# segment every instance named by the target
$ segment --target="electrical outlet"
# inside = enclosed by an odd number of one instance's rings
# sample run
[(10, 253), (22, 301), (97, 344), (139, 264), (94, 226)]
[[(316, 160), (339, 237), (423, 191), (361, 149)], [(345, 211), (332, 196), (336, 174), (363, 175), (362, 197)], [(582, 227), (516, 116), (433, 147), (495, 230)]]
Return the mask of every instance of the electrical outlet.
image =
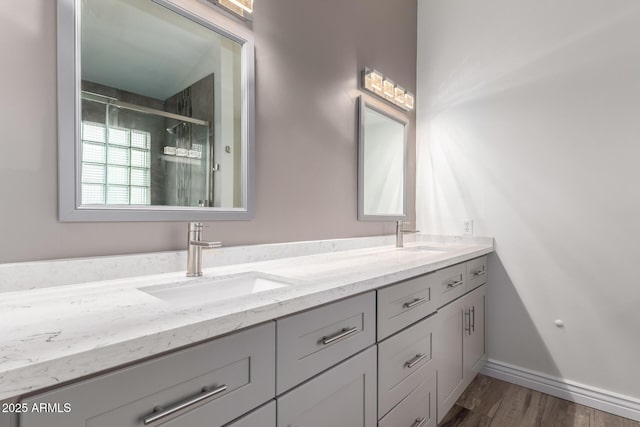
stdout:
[(463, 234), (466, 235), (473, 235), (473, 220), (469, 219), (467, 219), (463, 221)]

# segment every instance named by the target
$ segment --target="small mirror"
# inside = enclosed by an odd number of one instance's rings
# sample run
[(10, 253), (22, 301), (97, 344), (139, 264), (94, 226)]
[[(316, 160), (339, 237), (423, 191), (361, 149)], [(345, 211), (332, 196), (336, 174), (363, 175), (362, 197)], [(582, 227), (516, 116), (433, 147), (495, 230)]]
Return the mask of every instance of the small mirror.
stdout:
[(406, 130), (407, 122), (399, 118), (393, 117), (382, 109), (365, 102), (361, 95), (359, 102), (358, 209), (358, 219), (374, 221), (397, 221), (406, 217), (406, 171), (407, 153)]
[(165, 0), (59, 0), (60, 130), (60, 216), (63, 221), (190, 220), (249, 219), (251, 215), (251, 174), (253, 135), (253, 43), (230, 32)]

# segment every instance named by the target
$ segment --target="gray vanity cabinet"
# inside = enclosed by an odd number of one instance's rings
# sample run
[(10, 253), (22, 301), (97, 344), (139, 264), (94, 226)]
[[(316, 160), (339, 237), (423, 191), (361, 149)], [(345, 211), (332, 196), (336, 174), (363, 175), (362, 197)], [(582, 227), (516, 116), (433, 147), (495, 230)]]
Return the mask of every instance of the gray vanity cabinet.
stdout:
[(349, 298), (277, 320), (277, 394), (281, 394), (305, 380), (325, 370), (375, 343), (376, 318), (375, 313), (375, 292), (369, 292), (364, 294)]
[(464, 309), (466, 314), (465, 319), (468, 325), (465, 325), (463, 337), (463, 350), (464, 370), (463, 374), (466, 384), (479, 372), (487, 358), (485, 343), (485, 326), (486, 286), (485, 285), (465, 296), (465, 304)]
[(431, 316), (402, 331), (378, 344), (378, 415), (380, 419), (416, 389), (428, 377), (432, 376), (435, 372), (432, 344), (435, 316)]
[(474, 289), (483, 284), (487, 283), (488, 269), (488, 256), (484, 256), (469, 261), (466, 263), (467, 269), (467, 277), (466, 290), (470, 291)]
[(274, 400), (260, 408), (225, 426), (226, 427), (276, 427), (276, 402)]
[(377, 381), (376, 368), (376, 348), (372, 347), (349, 359), (290, 391), (277, 399), (277, 427), (375, 427), (377, 422), (376, 397), (376, 385)]
[(435, 360), (437, 369), (437, 384), (438, 422), (440, 422), (449, 409), (454, 405), (463, 389), (464, 378), (463, 373), (463, 300), (457, 300), (439, 310), (437, 316), (437, 325), (434, 337)]
[(378, 427), (436, 427), (436, 376), (434, 371), (431, 376), (422, 382), (415, 390), (384, 417), (379, 422)]
[(437, 295), (436, 282), (432, 280), (433, 274), (420, 276), (377, 290), (377, 337), (379, 341), (435, 312), (437, 308), (435, 297)]
[(437, 294), (435, 298), (438, 303), (437, 306), (441, 307), (465, 294), (466, 290), (467, 274), (467, 263), (463, 263), (438, 270), (428, 275), (430, 281), (432, 282)]
[(144, 425), (170, 427), (209, 427), (222, 426), (275, 397), (275, 322), (269, 322), (263, 325), (255, 327), (136, 365), (34, 396), (23, 401), (29, 405), (44, 403), (69, 403), (72, 410), (68, 413), (43, 413), (29, 412), (21, 415), (20, 427), (78, 427), (88, 425), (92, 427), (140, 427)]
[(486, 359), (484, 322), (486, 291), (486, 286), (482, 286), (440, 309), (437, 315), (437, 326), (434, 335), (434, 349), (437, 372), (437, 385), (438, 423), (445, 416), (481, 368)]

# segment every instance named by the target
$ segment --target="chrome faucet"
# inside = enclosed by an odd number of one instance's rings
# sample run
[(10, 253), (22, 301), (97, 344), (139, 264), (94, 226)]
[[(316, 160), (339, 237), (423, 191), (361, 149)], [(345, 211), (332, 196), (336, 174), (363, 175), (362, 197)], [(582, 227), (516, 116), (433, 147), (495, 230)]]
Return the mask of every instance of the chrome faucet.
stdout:
[(218, 248), (222, 246), (221, 242), (210, 242), (202, 241), (202, 231), (204, 227), (202, 223), (196, 222), (192, 222), (188, 224), (188, 227), (187, 274), (186, 272), (187, 277), (197, 277), (202, 276), (202, 251), (205, 249), (209, 249)]
[(396, 222), (396, 247), (398, 248), (402, 248), (403, 246), (403, 238), (404, 234), (413, 233), (419, 233), (419, 230), (406, 230), (403, 228), (405, 224), (409, 224), (410, 223), (401, 220)]

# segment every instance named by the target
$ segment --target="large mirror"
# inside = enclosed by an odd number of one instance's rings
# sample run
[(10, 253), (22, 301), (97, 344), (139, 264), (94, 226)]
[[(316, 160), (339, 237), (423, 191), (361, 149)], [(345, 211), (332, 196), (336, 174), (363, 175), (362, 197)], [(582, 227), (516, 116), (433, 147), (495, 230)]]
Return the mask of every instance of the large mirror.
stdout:
[(206, 7), (207, 16), (196, 15), (166, 0), (58, 0), (60, 217), (61, 221), (118, 221), (250, 219), (252, 215), (253, 101), (254, 50), (251, 39), (219, 24), (233, 21), (222, 16), (218, 22), (210, 18), (224, 15)]
[(406, 121), (387, 112), (381, 108), (366, 102), (361, 95), (359, 102), (358, 186), (358, 219), (374, 221), (397, 221), (406, 217), (406, 182), (407, 146)]

